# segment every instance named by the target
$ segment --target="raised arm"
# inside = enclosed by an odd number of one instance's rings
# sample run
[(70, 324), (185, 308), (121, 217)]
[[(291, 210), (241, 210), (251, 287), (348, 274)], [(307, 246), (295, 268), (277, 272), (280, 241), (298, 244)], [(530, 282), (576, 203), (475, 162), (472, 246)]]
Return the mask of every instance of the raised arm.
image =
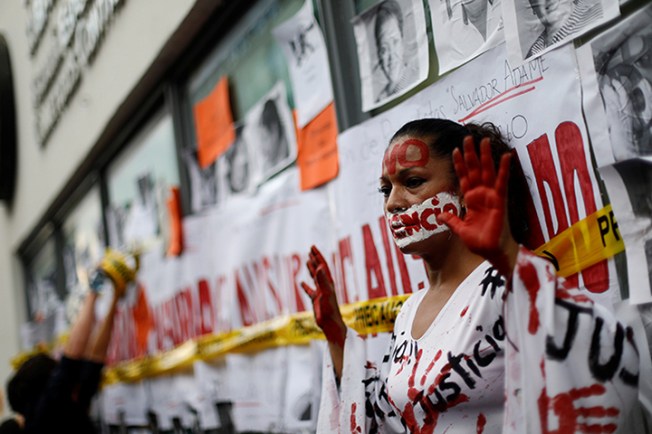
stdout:
[(467, 136), (464, 141), (464, 155), (457, 149), (453, 152), (454, 167), (458, 177), (464, 206), (466, 210), (461, 217), (446, 213), (440, 214), (438, 220), (448, 226), (467, 246), (471, 251), (489, 260), (506, 278), (511, 278), (518, 252), (518, 246), (511, 234), (507, 214), (507, 189), (511, 154), (503, 154), (497, 175), (494, 166), (489, 138), (483, 138), (480, 144), (480, 160), (477, 155), (472, 136)]
[(312, 245), (309, 255), (307, 266), (314, 283), (314, 288), (302, 281), (301, 285), (312, 301), (315, 318), (317, 324), (325, 334), (328, 344), (337, 378), (341, 378), (343, 364), (344, 344), (346, 337), (346, 326), (341, 315), (334, 288), (334, 282), (327, 263), (318, 248)]

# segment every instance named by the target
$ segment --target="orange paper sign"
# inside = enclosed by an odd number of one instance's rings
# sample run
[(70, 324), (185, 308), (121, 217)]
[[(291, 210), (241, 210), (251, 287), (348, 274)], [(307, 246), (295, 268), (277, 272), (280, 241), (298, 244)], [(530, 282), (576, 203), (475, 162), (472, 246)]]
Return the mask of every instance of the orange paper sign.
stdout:
[(183, 249), (182, 217), (180, 193), (179, 187), (172, 187), (170, 190), (170, 194), (167, 200), (167, 205), (169, 217), (169, 243), (167, 253), (170, 256), (177, 256), (181, 254)]
[(337, 140), (338, 130), (334, 103), (331, 103), (316, 117), (302, 129), (298, 131), (297, 137), (298, 143), (298, 157), (297, 162), (300, 170), (301, 190), (307, 190), (319, 186), (335, 178), (338, 172), (338, 157)]
[(198, 159), (201, 167), (205, 168), (215, 161), (217, 157), (221, 155), (235, 139), (235, 131), (229, 98), (228, 80), (225, 75), (219, 81), (211, 93), (205, 98), (197, 103), (194, 107), (194, 118), (196, 131), (198, 151)]

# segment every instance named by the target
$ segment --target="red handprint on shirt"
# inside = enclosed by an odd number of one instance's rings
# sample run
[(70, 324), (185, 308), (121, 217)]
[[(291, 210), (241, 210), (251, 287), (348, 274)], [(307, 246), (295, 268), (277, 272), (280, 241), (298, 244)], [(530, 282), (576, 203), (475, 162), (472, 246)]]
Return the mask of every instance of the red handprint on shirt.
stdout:
[[(621, 411), (615, 407), (594, 406), (586, 407), (581, 405), (577, 406), (577, 401), (581, 399), (605, 394), (606, 390), (603, 385), (597, 383), (590, 386), (572, 389), (558, 394), (553, 397), (548, 396), (546, 388), (544, 387), (538, 400), (539, 411), (542, 433), (547, 434), (567, 434), (579, 432), (586, 433), (611, 433), (617, 430), (616, 419)], [(552, 430), (548, 427), (551, 414), (557, 417), (557, 428)]]

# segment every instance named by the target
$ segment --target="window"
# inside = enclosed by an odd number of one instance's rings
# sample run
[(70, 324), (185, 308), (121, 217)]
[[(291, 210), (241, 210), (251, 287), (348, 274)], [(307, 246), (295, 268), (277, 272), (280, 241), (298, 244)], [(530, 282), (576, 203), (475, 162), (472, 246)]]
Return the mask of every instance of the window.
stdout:
[(109, 198), (107, 217), (109, 228), (109, 243), (112, 247), (120, 249), (139, 247), (162, 241), (166, 232), (167, 217), (166, 204), (170, 188), (180, 185), (172, 119), (170, 115), (161, 113), (156, 116), (138, 132), (128, 144), (124, 152), (111, 163), (107, 171), (107, 182)]

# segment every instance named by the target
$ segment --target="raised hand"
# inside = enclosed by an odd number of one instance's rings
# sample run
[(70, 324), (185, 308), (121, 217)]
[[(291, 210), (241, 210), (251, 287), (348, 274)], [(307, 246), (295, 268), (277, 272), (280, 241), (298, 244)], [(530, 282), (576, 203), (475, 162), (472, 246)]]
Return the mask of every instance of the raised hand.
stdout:
[(341, 315), (334, 288), (334, 281), (331, 275), (328, 265), (320, 251), (312, 245), (309, 255), (307, 266), (316, 288), (313, 288), (304, 282), (300, 284), (312, 301), (315, 320), (324, 333), (329, 342), (343, 348), (346, 335), (346, 327)]
[(509, 225), (506, 217), (507, 187), (511, 154), (504, 154), (501, 159), (498, 174), (496, 174), (492, 157), (489, 138), (483, 138), (480, 144), (480, 160), (477, 155), (472, 136), (467, 136), (464, 141), (464, 157), (457, 148), (453, 154), (454, 167), (457, 174), (466, 211), (461, 218), (449, 213), (441, 213), (437, 219), (448, 226), (466, 245), (471, 251), (490, 261), (503, 275), (510, 277), (512, 272), (518, 247), (511, 236)]

